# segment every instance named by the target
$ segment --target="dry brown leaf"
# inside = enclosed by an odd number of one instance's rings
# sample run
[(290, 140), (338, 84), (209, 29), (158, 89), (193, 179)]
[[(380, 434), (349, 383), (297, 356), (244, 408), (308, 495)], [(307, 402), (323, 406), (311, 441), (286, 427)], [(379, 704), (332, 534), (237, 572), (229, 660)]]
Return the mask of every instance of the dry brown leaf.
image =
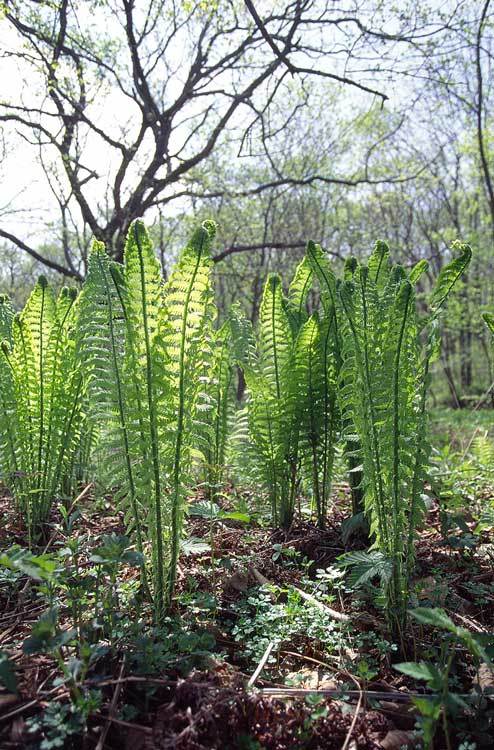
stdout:
[(414, 728), (417, 714), (417, 709), (413, 706), (408, 705), (391, 701), (380, 701), (380, 710), (394, 725), (398, 730), (409, 730)]
[(381, 745), (384, 750), (401, 750), (404, 748), (415, 748), (417, 745), (417, 737), (415, 732), (399, 730), (390, 730), (381, 742)]
[(475, 683), (480, 688), (481, 692), (490, 693), (494, 693), (494, 668), (483, 662), (480, 666), (476, 676)]

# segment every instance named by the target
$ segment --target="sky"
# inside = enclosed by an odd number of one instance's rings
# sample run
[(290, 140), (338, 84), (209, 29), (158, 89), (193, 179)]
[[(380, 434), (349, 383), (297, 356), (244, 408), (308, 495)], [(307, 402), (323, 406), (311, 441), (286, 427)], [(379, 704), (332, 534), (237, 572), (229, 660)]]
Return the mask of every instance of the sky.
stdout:
[[(3, 134), (5, 154), (0, 165), (0, 220), (4, 228), (35, 244), (47, 237), (46, 222), (57, 217), (56, 202), (47, 185), (44, 173), (39, 161), (41, 155), (46, 166), (50, 164), (51, 156), (49, 147), (44, 147), (40, 153), (39, 149), (30, 145), (10, 125), (5, 127)], [(43, 92), (37, 92), (37, 78), (23, 66), (21, 70), (15, 58), (4, 54), (1, 61), (2, 69), (2, 87), (1, 96), (4, 101), (30, 103), (43, 100)], [(124, 125), (132, 128), (137, 117), (129, 107), (129, 100), (114, 89), (108, 88), (92, 110), (93, 119), (103, 128), (118, 133), (120, 127)], [(100, 138), (91, 138), (86, 145), (84, 163), (97, 172), (99, 179), (91, 181), (85, 190), (90, 201), (103, 201), (107, 176), (115, 167), (115, 157)], [(416, 80), (398, 77), (391, 81), (382, 73), (357, 72), (356, 76), (362, 81), (384, 89), (389, 98), (385, 105), (387, 111), (398, 111), (411, 96), (416, 86)], [(344, 97), (338, 100), (338, 115), (343, 120), (348, 118), (354, 109), (367, 108), (373, 103), (372, 97), (354, 91), (347, 91)], [(178, 92), (182, 78), (179, 61), (186, 70), (187, 50), (185, 44), (183, 50), (176, 47), (172, 51), (177, 60), (177, 74), (167, 82), (167, 95), (172, 98)], [(0, 23), (0, 34), (3, 50), (18, 50), (21, 43), (11, 25), (4, 18)], [(97, 19), (93, 18), (82, 2), (79, 13), (82, 29), (88, 24), (97, 24)], [(389, 17), (384, 28), (390, 34), (397, 30), (397, 18)], [(177, 139), (184, 137), (187, 131), (186, 127), (177, 130)], [(245, 116), (245, 110), (239, 116), (235, 125), (242, 126)], [(451, 3), (434, 0), (433, 4), (442, 7)], [(337, 55), (329, 61), (332, 66), (340, 60)]]

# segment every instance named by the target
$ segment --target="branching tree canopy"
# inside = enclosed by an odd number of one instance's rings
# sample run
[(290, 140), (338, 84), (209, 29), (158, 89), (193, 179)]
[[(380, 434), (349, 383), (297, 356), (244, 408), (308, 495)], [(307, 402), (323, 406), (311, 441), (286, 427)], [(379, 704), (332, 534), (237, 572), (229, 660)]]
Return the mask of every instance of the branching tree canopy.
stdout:
[[(50, 230), (58, 232), (63, 260), (42, 253), (32, 238), (32, 224), (19, 219), (15, 200), (9, 200), (2, 211), (1, 237), (62, 274), (78, 278), (84, 275), (90, 236), (103, 240), (117, 259), (121, 257), (127, 227), (136, 216), (170, 214), (192, 201), (273, 194), (290, 188), (323, 185), (356, 186), (408, 181), (422, 171), (430, 156), (414, 160), (413, 170), (406, 159), (392, 164), (388, 143), (402, 130), (406, 112), (418, 97), (415, 83), (425, 72), (425, 62), (437, 48), (447, 52), (464, 22), (465, 1), (400, 3), (400, 12), (386, 0), (211, 0), (5, 0), (3, 7), (3, 66), (14, 83), (0, 102), (0, 115), (6, 139), (23, 138), (24, 148), (32, 149), (42, 167), (46, 190), (59, 210), (59, 220), (50, 217)], [(207, 165), (222, 147), (223, 162), (235, 159), (245, 179), (231, 187), (227, 163), (217, 184)], [(241, 237), (220, 252), (217, 259), (261, 245)], [(318, 159), (304, 158), (304, 142), (309, 128), (320, 144)], [(352, 140), (353, 128), (370, 114), (372, 122), (358, 148)], [(400, 142), (412, 151), (406, 135)], [(341, 115), (335, 126), (334, 111)], [(261, 246), (270, 246), (266, 236)]]

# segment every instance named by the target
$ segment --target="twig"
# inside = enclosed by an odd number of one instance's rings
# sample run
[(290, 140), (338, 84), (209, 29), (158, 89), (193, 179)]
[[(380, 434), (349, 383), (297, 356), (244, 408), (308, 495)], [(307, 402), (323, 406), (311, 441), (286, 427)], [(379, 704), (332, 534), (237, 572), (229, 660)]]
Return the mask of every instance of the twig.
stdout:
[(122, 660), (118, 680), (116, 684), (108, 711), (108, 715), (106, 723), (101, 733), (96, 746), (96, 750), (103, 750), (106, 738), (112, 722), (120, 693), (122, 688), (122, 679), (126, 663), (125, 654)]
[[(351, 621), (349, 616), (341, 612), (332, 609), (325, 604), (314, 597), (310, 594), (293, 585), (292, 587), (303, 599), (327, 614), (334, 619), (343, 622), (348, 623)], [(257, 582), (263, 585), (271, 585), (269, 580), (259, 572), (257, 568), (252, 565), (250, 569)]]
[(131, 729), (137, 730), (146, 734), (152, 734), (153, 730), (149, 727), (146, 727), (142, 725), (136, 724), (122, 720), (116, 718), (116, 717), (108, 715), (109, 716), (104, 716), (103, 714), (99, 714), (109, 722)]
[[(43, 702), (38, 699), (34, 699), (29, 701), (14, 709), (8, 713), (0, 716), (0, 721), (4, 721), (17, 715), (21, 714), (25, 711)], [(61, 690), (61, 686), (57, 686), (45, 694), (45, 697), (50, 697), (54, 695)]]
[(349, 743), (354, 730), (357, 719), (360, 712), (361, 707), (364, 694), (356, 678), (350, 673), (346, 671), (346, 673), (353, 681), (357, 686), (359, 690), (359, 696), (357, 704), (351, 724), (347, 735), (344, 743), (341, 750), (347, 750)]
[(474, 407), (473, 408), (473, 412), (477, 411), (485, 400), (487, 398), (494, 387), (494, 382), (493, 382), (481, 397)]
[[(67, 515), (70, 515), (74, 507), (85, 497), (89, 490), (94, 486), (92, 482), (86, 486), (72, 502), (69, 508)], [(50, 547), (58, 533), (57, 528), (55, 530), (49, 539), (45, 547), (44, 552), (45, 554)]]
[(256, 669), (247, 683), (247, 687), (251, 688), (254, 684), (264, 667), (275, 644), (272, 640), (268, 645)]
[[(325, 667), (329, 669), (333, 669), (330, 665), (324, 662), (312, 657), (294, 652), (283, 650), (278, 653), (283, 655), (287, 655), (295, 657), (305, 661), (308, 661), (321, 666)], [(339, 664), (340, 658), (336, 656), (330, 655), (325, 658), (332, 659)]]
[[(434, 699), (436, 695), (411, 691), (406, 693), (399, 691), (382, 692), (380, 691), (369, 691), (321, 688), (314, 689), (310, 688), (287, 688), (259, 688), (257, 692), (267, 697), (284, 697), (289, 698), (304, 697), (310, 694), (314, 694), (341, 699), (342, 695), (351, 698), (358, 698), (361, 694), (368, 699), (410, 703), (413, 698)], [(466, 702), (478, 700), (478, 696), (471, 693), (465, 694), (456, 694)]]
[(348, 623), (351, 621), (349, 616), (336, 610), (332, 609), (325, 604), (314, 597), (310, 594), (297, 587), (292, 585), (292, 587), (303, 599), (311, 604), (315, 607), (324, 612), (334, 619), (341, 622)]

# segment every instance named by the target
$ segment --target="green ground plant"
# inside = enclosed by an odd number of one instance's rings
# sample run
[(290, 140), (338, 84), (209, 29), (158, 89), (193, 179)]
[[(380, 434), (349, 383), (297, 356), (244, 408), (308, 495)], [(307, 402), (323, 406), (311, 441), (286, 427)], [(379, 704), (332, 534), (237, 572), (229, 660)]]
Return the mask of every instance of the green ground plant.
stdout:
[(187, 488), (193, 459), (204, 446), (205, 428), (200, 422), (199, 406), (205, 399), (202, 395), (206, 365), (204, 358), (209, 351), (210, 327), (215, 315), (212, 303), (209, 248), (215, 229), (211, 222), (204, 223), (194, 234), (165, 285), (147, 233), (142, 222), (136, 221), (130, 228), (125, 250), (123, 267), (110, 260), (100, 242), (94, 244), (81, 302), (81, 345), (84, 349), (89, 383), (91, 419), (99, 428), (98, 448), (109, 486), (114, 488), (123, 503), (128, 530), (135, 537), (138, 550), (149, 562), (144, 571), (144, 585), (152, 594), (157, 622), (161, 620), (173, 597)]
[[(313, 499), (319, 526), (325, 526), (331, 485), (332, 469), (338, 422), (336, 405), (335, 322), (334, 308), (325, 303), (322, 318), (316, 312), (309, 316), (307, 312), (307, 300), (315, 275), (312, 265), (324, 266), (325, 278), (330, 274), (326, 257), (319, 247), (309, 242), (307, 253), (297, 269), (285, 298), (281, 279), (276, 273), (269, 277), (265, 287), (260, 313), (257, 358), (243, 364), (248, 391), (248, 413), (251, 443), (257, 448), (258, 460), (264, 468), (264, 477), (270, 493), (273, 523), (288, 528), (293, 520), (297, 495), (302, 485), (307, 488)], [(322, 297), (326, 300), (328, 294), (326, 285)]]
[(39, 541), (43, 534), (55, 498), (70, 497), (75, 488), (75, 460), (80, 447), (83, 422), (83, 406), (84, 382), (75, 341), (75, 327), (77, 315), (77, 296), (75, 290), (63, 288), (57, 299), (42, 275), (32, 292), (22, 312), (15, 315), (9, 301), (4, 298), (0, 301), (0, 334), (2, 338), (0, 356), (0, 468), (3, 479), (12, 491), (19, 512), (25, 519), (29, 544)]
[[(471, 633), (467, 628), (457, 626), (441, 608), (417, 608), (409, 612), (414, 620), (424, 626), (431, 626), (440, 629), (444, 635), (436, 662), (404, 662), (395, 665), (395, 669), (404, 674), (426, 683), (432, 694), (422, 697), (414, 697), (413, 702), (420, 713), (420, 727), (423, 744), (427, 750), (432, 750), (438, 725), (442, 725), (447, 750), (453, 750), (450, 735), (452, 721), (456, 720), (463, 711), (471, 712), (471, 708), (462, 696), (458, 695), (452, 688), (452, 667), (460, 645), (472, 656), (477, 669), (483, 664), (487, 666), (492, 664), (488, 653), (492, 648), (492, 635)], [(472, 695), (474, 699), (479, 696)]]
[(352, 277), (340, 284), (342, 357), (340, 403), (345, 425), (343, 440), (355, 440), (347, 429), (356, 430), (362, 467), (365, 507), (375, 548), (368, 557), (363, 553), (354, 553), (343, 559), (343, 564), (355, 568), (355, 583), (361, 583), (377, 575), (380, 579), (389, 624), (396, 633), (402, 632), (405, 623), (410, 579), (414, 564), (414, 538), (424, 512), (422, 494), (429, 461), (426, 403), (430, 365), (439, 350), (438, 315), (447, 297), (469, 263), (472, 250), (466, 245), (458, 245), (459, 256), (442, 269), (430, 298), (426, 317), (419, 317), (415, 297), (415, 286), (426, 266), (421, 262), (408, 274), (403, 267), (390, 265), (388, 246), (379, 241), (366, 265), (357, 265)]

